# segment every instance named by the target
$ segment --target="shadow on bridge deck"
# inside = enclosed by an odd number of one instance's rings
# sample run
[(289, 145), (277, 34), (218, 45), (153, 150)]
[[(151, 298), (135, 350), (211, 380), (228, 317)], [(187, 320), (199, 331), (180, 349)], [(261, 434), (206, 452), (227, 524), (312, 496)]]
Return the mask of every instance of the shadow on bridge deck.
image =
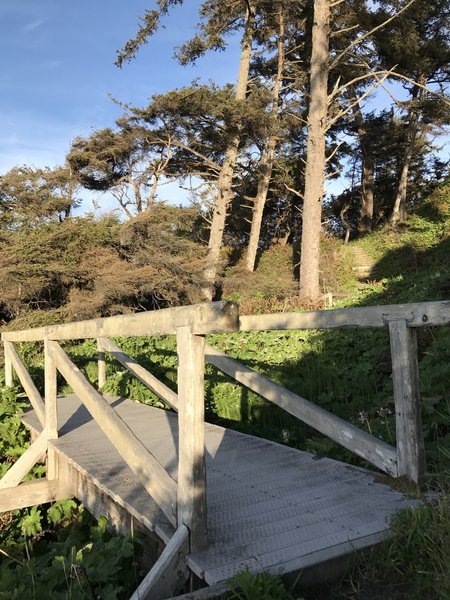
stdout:
[[(210, 585), (227, 579), (246, 567), (253, 571), (292, 572), (319, 564), (374, 544), (388, 535), (390, 519), (396, 510), (415, 503), (380, 481), (375, 473), (329, 459), (322, 458), (249, 435), (206, 424), (207, 505), (208, 509), (208, 548), (186, 557), (191, 570)], [(155, 533), (167, 544), (174, 529), (75, 395), (58, 398), (60, 437), (51, 443), (57, 450), (71, 475), (75, 495), (95, 513), (108, 515), (120, 530), (122, 523), (116, 522), (123, 517), (114, 514), (114, 504), (122, 509), (136, 522)], [(178, 424), (176, 414), (126, 400), (110, 401), (127, 425), (164, 467), (173, 479), (177, 479)], [(31, 411), (24, 416), (24, 423), (39, 432), (40, 426), (35, 413)]]

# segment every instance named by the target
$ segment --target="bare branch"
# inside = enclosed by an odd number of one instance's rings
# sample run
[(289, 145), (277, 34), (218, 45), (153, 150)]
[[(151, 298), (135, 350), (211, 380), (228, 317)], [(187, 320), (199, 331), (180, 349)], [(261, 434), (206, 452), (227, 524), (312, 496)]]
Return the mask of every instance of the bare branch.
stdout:
[[(370, 74), (378, 80), (367, 90), (360, 96), (350, 103), (346, 108), (342, 110), (332, 119), (330, 119), (327, 125), (327, 129), (328, 129), (341, 118), (347, 114), (358, 104), (365, 98), (381, 85), (388, 76), (388, 73), (385, 73), (382, 79), (380, 81), (376, 74)], [(352, 85), (350, 81), (348, 85)]]
[(295, 189), (289, 186), (285, 183), (283, 184), (286, 190), (292, 193), (296, 196), (303, 200), (304, 199), (304, 195), (302, 193)]
[(339, 142), (335, 147), (329, 156), (326, 158), (325, 163), (325, 164), (331, 161), (331, 160), (335, 155), (338, 151), (341, 146), (342, 146), (343, 142)]
[(334, 97), (340, 95), (344, 91), (350, 86), (351, 86), (357, 82), (369, 78), (376, 77), (376, 75), (385, 75), (385, 79), (390, 74), (395, 72), (393, 71), (394, 67), (388, 71), (384, 70), (374, 72), (366, 73), (357, 77), (356, 77), (349, 81), (344, 83), (342, 86), (335, 87), (328, 97), (329, 105)]
[(359, 27), (359, 25), (357, 24), (335, 31), (331, 32), (330, 37), (334, 37), (346, 32), (353, 30)]
[(448, 97), (439, 92), (433, 90), (425, 85), (421, 84), (413, 79), (395, 71), (392, 71), (392, 75), (397, 78), (406, 81), (430, 94), (435, 96), (443, 101), (446, 105), (450, 106), (450, 101)]
[(409, 0), (406, 5), (383, 22), (364, 34), (358, 37), (354, 40), (339, 54), (335, 58), (329, 67), (331, 71), (331, 69), (335, 68), (342, 58), (354, 47), (358, 45), (377, 31), (381, 29), (408, 9), (416, 0)]
[(338, 169), (334, 171), (326, 175), (325, 174), (325, 179), (330, 179), (334, 177), (335, 176), (340, 175), (343, 171), (343, 169)]
[[(220, 166), (216, 163), (210, 160), (207, 156), (200, 152), (185, 144), (179, 140), (171, 140), (172, 145), (176, 146), (189, 152), (195, 156), (202, 159), (209, 168), (214, 171), (218, 173), (220, 172)], [(158, 139), (157, 142), (161, 143), (165, 143), (164, 139)]]

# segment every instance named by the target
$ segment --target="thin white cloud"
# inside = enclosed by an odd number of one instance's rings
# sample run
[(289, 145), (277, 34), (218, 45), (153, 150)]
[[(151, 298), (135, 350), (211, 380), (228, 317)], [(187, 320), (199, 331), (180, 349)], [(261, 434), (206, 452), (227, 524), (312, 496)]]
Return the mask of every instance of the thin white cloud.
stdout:
[(43, 66), (47, 69), (54, 69), (59, 67), (63, 65), (63, 61), (61, 60), (56, 59), (54, 60), (50, 60), (45, 62)]
[(40, 19), (29, 22), (29, 23), (22, 28), (23, 33), (28, 33), (38, 28), (44, 24), (46, 20)]

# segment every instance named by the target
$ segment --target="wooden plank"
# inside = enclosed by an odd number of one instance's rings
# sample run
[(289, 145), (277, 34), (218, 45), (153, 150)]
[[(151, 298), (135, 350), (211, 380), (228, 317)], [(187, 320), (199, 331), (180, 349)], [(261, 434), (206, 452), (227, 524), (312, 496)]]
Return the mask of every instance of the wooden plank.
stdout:
[(307, 329), (325, 329), (363, 327), (384, 327), (388, 321), (396, 319), (406, 319), (409, 327), (437, 326), (450, 324), (450, 301), (441, 301), (392, 305), (313, 311), (270, 314), (264, 315), (240, 316), (240, 331)]
[(101, 390), (106, 382), (106, 371), (105, 354), (103, 345), (101, 339), (97, 339), (98, 359), (98, 389)]
[[(397, 499), (386, 493), (380, 492), (371, 496), (369, 493), (351, 497), (347, 494), (345, 501), (339, 501), (337, 495), (332, 493), (325, 508), (319, 509), (311, 509), (307, 512), (304, 503), (298, 503), (293, 511), (292, 504), (270, 514), (266, 514), (266, 520), (260, 517), (260, 522), (252, 527), (246, 520), (241, 521), (241, 528), (229, 531), (225, 525), (221, 532), (220, 537), (221, 542), (229, 547), (244, 545), (257, 541), (258, 545), (266, 541), (269, 545), (274, 536), (300, 529), (306, 531), (306, 527), (317, 526), (318, 530), (322, 531), (330, 525), (334, 519), (348, 517), (349, 522), (353, 522), (353, 515), (364, 507), (364, 510), (372, 510), (374, 515), (381, 510), (389, 510), (397, 508), (402, 504), (402, 498)], [(291, 497), (291, 504), (296, 501)], [(312, 499), (309, 504), (314, 504)], [(253, 523), (252, 519), (247, 519)]]
[(13, 343), (4, 341), (4, 357), (5, 363), (4, 367), (5, 373), (5, 383), (6, 387), (13, 387), (13, 371), (11, 355), (11, 349), (14, 349)]
[(176, 484), (157, 460), (147, 449), (109, 404), (89, 383), (70, 359), (57, 342), (48, 341), (50, 351), (58, 369), (89, 411), (97, 423), (135, 474), (139, 477), (144, 486), (157, 503), (172, 524), (176, 524)]
[(293, 393), (234, 359), (207, 344), (205, 356), (207, 361), (237, 381), (261, 396), (277, 405), (315, 429), (387, 473), (396, 476), (397, 472), (396, 458), (397, 453), (394, 448), (362, 430), (307, 400)]
[(123, 315), (56, 325), (21, 331), (10, 331), (2, 333), (2, 340), (13, 341), (35, 341), (42, 340), (46, 337), (51, 340), (83, 339), (105, 337), (134, 336), (175, 335), (178, 327), (189, 325), (195, 334), (204, 334), (228, 332), (234, 332), (239, 330), (239, 320), (238, 307), (234, 302), (221, 301), (187, 306), (163, 309), (153, 311)]
[(10, 381), (5, 383), (8, 386), (12, 386), (12, 377), (8, 373), (8, 369), (14, 367), (14, 368), (28, 398), (37, 415), (42, 426), (45, 426), (45, 409), (43, 400), (39, 392), (31, 378), (26, 368), (22, 362), (12, 342), (4, 341), (5, 351), (5, 380)]
[(192, 334), (190, 327), (182, 327), (177, 330), (178, 374), (178, 416), (179, 438), (178, 485), (178, 524), (184, 523), (189, 529), (191, 551), (197, 551), (207, 544), (205, 445), (204, 420), (204, 354), (205, 342), (204, 338)]
[[(44, 370), (45, 380), (45, 425), (47, 433), (47, 440), (57, 439), (58, 435), (57, 395), (57, 372), (55, 364), (49, 348), (49, 342), (46, 338), (44, 342), (44, 350), (45, 366)], [(46, 471), (47, 479), (52, 480), (57, 479), (58, 475), (58, 464), (54, 449), (48, 446), (47, 451)]]
[(425, 472), (425, 458), (422, 426), (417, 351), (417, 334), (415, 330), (409, 329), (406, 320), (390, 321), (389, 324), (392, 365), (393, 369), (392, 374), (394, 389), (396, 420), (396, 430), (398, 461), (398, 476), (405, 476), (414, 483), (419, 483)]
[[(273, 503), (270, 509), (269, 504), (270, 500), (266, 502), (266, 510), (261, 510), (262, 504), (245, 517), (237, 515), (235, 519), (232, 514), (226, 515), (224, 520), (216, 521), (210, 526), (211, 538), (224, 540), (231, 539), (234, 535), (253, 530), (261, 526), (266, 526), (269, 533), (278, 523), (282, 523), (301, 515), (303, 524), (320, 519), (324, 520), (337, 514), (338, 511), (347, 512), (358, 497), (353, 489), (343, 489), (332, 492), (327, 496), (317, 498), (313, 497), (297, 502), (292, 495), (283, 498), (284, 502)], [(376, 506), (387, 493), (379, 492), (369, 493), (368, 489), (367, 494), (368, 502)]]
[(19, 484), (23, 478), (38, 461), (43, 455), (47, 448), (47, 433), (45, 430), (41, 432), (27, 449), (20, 457), (8, 470), (0, 480), (0, 489), (10, 488)]
[[(346, 517), (332, 521), (327, 529), (322, 531), (317, 527), (299, 529), (276, 536), (261, 545), (253, 544), (246, 547), (244, 554), (241, 549), (224, 547), (213, 556), (209, 556), (203, 561), (201, 553), (188, 556), (187, 560), (189, 567), (211, 585), (230, 578), (239, 571), (247, 567), (253, 572), (271, 570), (275, 567), (280, 570), (285, 570), (284, 565), (292, 561), (298, 564), (297, 568), (302, 568), (302, 558), (306, 558), (310, 554), (322, 551), (347, 542), (349, 546), (346, 552), (351, 552), (353, 544), (357, 544), (359, 539), (371, 535), (389, 531), (388, 517), (393, 514), (393, 510), (380, 510), (379, 514), (372, 514), (367, 511), (360, 513), (354, 523), (350, 523)], [(198, 567), (202, 564), (206, 570), (200, 573)]]
[(153, 375), (136, 361), (125, 353), (116, 345), (110, 340), (106, 338), (100, 338), (99, 341), (103, 349), (111, 353), (117, 361), (121, 363), (125, 367), (139, 380), (172, 408), (177, 411), (178, 403), (178, 398), (177, 394)]
[[(52, 443), (56, 446), (61, 464), (61, 470), (67, 477), (74, 489), (74, 496), (80, 500), (97, 519), (101, 516), (106, 516), (108, 520), (108, 528), (115, 533), (129, 535), (137, 524), (138, 528), (153, 532), (166, 544), (171, 538), (175, 530), (155, 502), (149, 495), (137, 477), (127, 466), (123, 465), (124, 469), (111, 477), (108, 473), (91, 471), (90, 464), (81, 464), (77, 455), (67, 451), (63, 439), (60, 438)], [(160, 545), (155, 556), (155, 561), (164, 547)], [(116, 454), (115, 450), (111, 447), (111, 455)], [(125, 481), (126, 493), (121, 482)]]
[(16, 486), (0, 489), (0, 513), (19, 509), (41, 504), (67, 499), (73, 497), (73, 491), (67, 484), (59, 481), (50, 481), (45, 478), (37, 480), (27, 481)]
[[(319, 501), (328, 496), (329, 500), (336, 492), (336, 485), (342, 485), (351, 489), (356, 496), (362, 492), (361, 488), (357, 484), (357, 479), (343, 473), (341, 482), (330, 482), (324, 477), (320, 484), (302, 486), (301, 482), (291, 486), (286, 486), (279, 490), (274, 487), (273, 492), (255, 489), (242, 495), (236, 493), (236, 496), (208, 506), (208, 515), (218, 522), (223, 523), (229, 520), (245, 520), (249, 517), (292, 504), (298, 505), (315, 500)], [(282, 464), (278, 467), (282, 470)]]
[(189, 529), (182, 523), (177, 529), (174, 535), (165, 548), (156, 563), (145, 577), (129, 600), (163, 600), (172, 597), (181, 590), (183, 586), (189, 578), (189, 572), (185, 562), (185, 557), (189, 550)]

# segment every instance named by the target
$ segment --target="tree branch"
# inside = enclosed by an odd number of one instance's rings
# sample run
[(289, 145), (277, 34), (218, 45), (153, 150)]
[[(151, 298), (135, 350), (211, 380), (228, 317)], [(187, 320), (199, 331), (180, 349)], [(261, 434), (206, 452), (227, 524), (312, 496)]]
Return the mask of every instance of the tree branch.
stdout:
[(397, 12), (391, 16), (383, 22), (364, 34), (358, 37), (352, 42), (339, 54), (335, 58), (329, 67), (331, 71), (331, 69), (335, 68), (342, 58), (344, 56), (354, 47), (358, 45), (377, 31), (381, 29), (408, 9), (416, 0), (409, 0), (405, 6)]
[[(379, 81), (376, 73), (367, 76), (373, 76), (378, 80), (373, 85), (360, 96), (353, 101), (344, 109), (339, 112), (333, 119), (329, 120), (327, 125), (327, 129), (328, 129), (341, 118), (350, 112), (352, 108), (361, 102), (365, 98), (371, 94), (373, 90), (382, 85), (383, 81), (388, 77), (388, 73), (385, 73), (382, 79)], [(346, 87), (350, 85), (353, 82), (349, 82)]]

